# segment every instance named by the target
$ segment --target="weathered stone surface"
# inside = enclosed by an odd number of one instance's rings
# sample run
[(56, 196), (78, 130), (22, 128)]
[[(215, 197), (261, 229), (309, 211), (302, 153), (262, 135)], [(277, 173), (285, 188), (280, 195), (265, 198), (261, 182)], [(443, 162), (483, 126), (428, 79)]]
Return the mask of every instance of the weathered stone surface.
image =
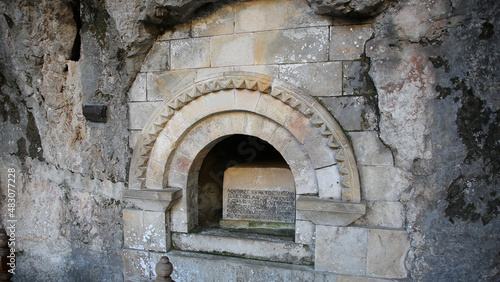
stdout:
[[(318, 132), (318, 128), (312, 124), (311, 124), (310, 120), (301, 113), (295, 110), (285, 123), (284, 125), (294, 136), (302, 144), (304, 144), (311, 141), (315, 138)], [(320, 147), (316, 149), (321, 150)]]
[(395, 201), (399, 200), (402, 192), (410, 186), (411, 175), (398, 168), (387, 166), (361, 166), (359, 169), (363, 198), (367, 200), (378, 200)]
[(396, 279), (407, 278), (407, 270), (405, 266), (405, 259), (410, 246), (406, 231), (388, 230), (375, 230), (373, 229), (369, 231), (366, 274), (370, 276), (385, 278)]
[(248, 65), (254, 63), (254, 34), (244, 34), (242, 35), (233, 35), (212, 37), (211, 40), (210, 50), (211, 54), (211, 65), (215, 67), (241, 65)]
[(141, 72), (162, 71), (169, 71), (170, 55), (170, 42), (164, 41), (166, 42), (159, 42), (153, 45), (147, 56), (145, 61), (141, 68)]
[[(125, 200), (132, 203), (143, 211), (143, 222), (145, 227), (143, 229), (147, 226), (148, 221), (156, 220), (158, 225), (152, 225), (150, 228), (156, 229), (157, 234), (161, 235), (166, 233), (162, 231), (164, 226), (167, 224), (165, 219), (160, 215), (171, 209), (170, 208), (182, 195), (180, 188), (159, 188), (157, 189), (145, 188), (143, 189), (128, 189), (122, 192), (124, 201)], [(149, 239), (143, 239), (143, 243), (148, 243)], [(149, 220), (146, 218), (153, 218)], [(151, 235), (149, 233), (146, 237)], [(158, 240), (162, 240), (160, 237)], [(148, 247), (146, 244), (146, 250)]]
[(430, 3), (416, 2), (390, 14), (395, 24), (381, 29), (367, 48), (371, 53), (371, 71), (381, 101), (382, 132), (381, 139), (399, 155), (396, 159), (400, 166), (408, 168), (414, 176), (411, 191), (405, 194), (404, 203), (407, 208), (407, 218), (412, 246), (407, 262), (411, 276), (424, 280), (449, 279), (487, 280), (496, 275), (497, 252), (488, 250), (498, 249), (498, 240), (487, 235), (498, 231), (498, 215), (492, 216), (493, 209), (484, 208), (490, 203), (498, 202), (498, 184), (498, 177), (491, 173), (498, 169), (498, 162), (490, 156), (499, 149), (485, 140), (497, 139), (498, 122), (493, 113), (498, 111), (497, 88), (490, 83), (498, 80), (498, 72), (494, 71), (499, 59), (498, 48), (492, 47), (499, 39), (494, 22), (498, 22), (498, 14), (489, 8), (498, 5), (492, 1), (459, 1), (454, 4), (443, 0)]
[(384, 145), (380, 140), (376, 131), (366, 131), (364, 132), (350, 132), (349, 135), (352, 139), (353, 147), (357, 162), (358, 165), (373, 166), (393, 166), (393, 158), (391, 150)]
[[(125, 100), (125, 94), (155, 36), (144, 32), (144, 26), (137, 21), (144, 15), (135, 1), (130, 1), (125, 5), (116, 5), (115, 1), (109, 1), (105, 4), (97, 1), (54, 3), (50, 1), (37, 2), (36, 8), (30, 4), (25, 5), (15, 1), (2, 4), (0, 9), (5, 16), (0, 22), (2, 38), (2, 70), (6, 67), (20, 71), (19, 81), (2, 71), (2, 76), (16, 83), (18, 102), (29, 106), (33, 122), (30, 127), (26, 144), (32, 146), (36, 152), (31, 156), (42, 158), (45, 151), (48, 155), (44, 157), (48, 162), (62, 168), (103, 179), (107, 178), (121, 181), (125, 180), (124, 168), (127, 162), (129, 152), (123, 150), (128, 137), (122, 130), (127, 127), (122, 121), (127, 119)], [(81, 114), (81, 109), (83, 104), (106, 104), (108, 108), (108, 124), (114, 124), (110, 127), (94, 126), (85, 122)], [(3, 94), (12, 95), (12, 91), (2, 86)], [(106, 139), (110, 141), (97, 144), (91, 140)], [(37, 136), (40, 150), (35, 148)], [(47, 145), (42, 150), (41, 142)], [(142, 42), (140, 48), (136, 42)]]
[[(33, 281), (39, 279), (75, 280), (94, 279), (98, 280), (104, 277), (113, 280), (120, 280), (123, 266), (120, 258), (123, 241), (123, 224), (121, 211), (124, 206), (119, 194), (124, 187), (123, 183), (112, 183), (108, 180), (102, 181), (51, 166), (37, 160), (28, 160), (23, 164), (14, 157), (4, 158), (0, 161), (0, 168), (4, 173), (6, 182), (8, 169), (15, 169), (15, 187), (10, 186), (15, 192), (16, 205), (14, 214), (16, 222), (15, 235), (16, 263), (15, 278)], [(8, 206), (4, 204), (1, 208), (2, 225), (7, 228), (9, 216)], [(1, 198), (8, 198), (8, 185), (1, 185)]]
[(128, 100), (136, 102), (137, 101), (146, 101), (147, 99), (147, 76), (149, 76), (145, 73), (139, 73), (137, 76), (128, 93)]
[(319, 196), (320, 198), (331, 199), (335, 199), (340, 200), (342, 196), (341, 188), (341, 177), (338, 170), (338, 166), (330, 166), (316, 169), (316, 176), (318, 180), (318, 184)]
[(171, 118), (168, 122), (164, 129), (163, 129), (161, 134), (164, 134), (167, 138), (171, 140), (175, 140), (179, 138), (184, 131), (189, 127), (189, 125), (185, 120), (183, 114), (180, 112), (176, 112)]
[[(188, 108), (181, 110), (182, 116), (183, 121), (190, 125), (192, 125), (199, 121), (199, 120), (204, 118), (208, 115), (210, 103), (209, 102), (210, 99), (205, 99), (208, 97), (204, 97), (197, 100), (190, 102)], [(206, 140), (206, 136), (199, 136), (203, 139), (197, 141), (201, 143)], [(195, 152), (189, 152), (189, 155), (197, 153)], [(226, 93), (230, 96), (232, 96), (231, 93)], [(191, 141), (196, 143), (196, 140)]]
[(191, 37), (190, 32), (191, 34), (191, 28), (192, 24), (190, 23), (182, 23), (184, 24), (180, 24), (173, 26), (169, 27), (168, 29), (163, 32), (163, 34), (159, 35), (157, 40), (159, 41), (163, 41), (179, 39), (186, 39)]
[(184, 69), (195, 68), (210, 67), (210, 40), (207, 38), (193, 38), (191, 39), (186, 39), (176, 40), (171, 42), (171, 70)]
[(215, 2), (214, 0), (204, 1), (195, 0), (191, 1), (179, 1), (162, 0), (158, 1), (149, 1), (146, 5), (146, 9), (149, 13), (147, 19), (149, 24), (156, 25), (165, 25), (170, 26), (179, 23), (185, 22), (202, 6), (207, 3)]
[(289, 5), (288, 1), (284, 2), (270, 1), (264, 0), (266, 1), (241, 3), (235, 6), (235, 33), (249, 32), (269, 30), (279, 29), (286, 25), (287, 19), (286, 7)]
[(218, 74), (234, 70), (233, 69), (233, 68), (228, 66), (229, 67), (214, 67), (197, 69), (196, 72), (197, 74), (196, 79), (201, 79)]
[(336, 150), (332, 150), (328, 145), (328, 140), (322, 137), (317, 137), (303, 145), (312, 162), (315, 169), (330, 166), (336, 163), (335, 156), (337, 152)]
[[(268, 95), (261, 95), (261, 98), (260, 98), (256, 108), (256, 113), (261, 114), (270, 118), (279, 124), (284, 124), (293, 113), (293, 109), (289, 107), (283, 107), (282, 102)], [(280, 149), (288, 140), (280, 140), (281, 146), (277, 149)]]
[(150, 280), (150, 270), (149, 263), (150, 265), (149, 257), (149, 253), (145, 251), (131, 250), (123, 250), (122, 256), (123, 264), (123, 276), (126, 277), (124, 281), (138, 281), (146, 279)]
[[(146, 176), (145, 187), (148, 189), (162, 189), (164, 184), (163, 183), (163, 178), (162, 169), (165, 165), (165, 160), (158, 161), (155, 159), (150, 159), (148, 164), (152, 169), (146, 172)], [(132, 202), (139, 208), (146, 210), (160, 210), (164, 208), (164, 203), (157, 203), (153, 204), (146, 201), (145, 203), (141, 198), (136, 200), (129, 200)], [(128, 198), (128, 196), (124, 193), (124, 198)], [(135, 188), (139, 188), (138, 186), (132, 186)]]
[(324, 199), (312, 196), (299, 196), (296, 205), (298, 218), (302, 220), (306, 219), (317, 225), (338, 226), (347, 226), (366, 213), (366, 207), (365, 203), (355, 203), (343, 202), (338, 200)]
[(316, 28), (311, 28), (292, 30), (284, 30), (261, 32), (255, 34), (255, 60), (256, 64), (294, 63), (328, 61), (328, 27), (318, 27)]
[(336, 0), (332, 1), (318, 0), (307, 0), (310, 6), (314, 9), (316, 13), (325, 15), (338, 16), (346, 16), (358, 18), (371, 17), (375, 16), (382, 12), (387, 6), (389, 2), (381, 0)]
[(204, 102), (207, 108), (207, 111), (211, 113), (215, 113), (219, 112), (230, 111), (234, 108), (235, 99), (234, 90), (224, 90), (219, 92), (211, 94), (204, 97)]
[[(382, 82), (381, 79), (385, 79), (388, 74), (380, 75), (377, 72), (378, 67), (374, 68), (371, 74), (375, 79), (379, 94), (378, 102), (380, 111), (380, 119), (381, 137), (384, 142), (390, 146), (398, 149), (398, 153), (396, 157), (397, 164), (405, 168), (409, 168), (415, 158), (421, 158), (426, 159), (431, 157), (429, 148), (426, 148), (425, 135), (426, 126), (429, 117), (425, 113), (426, 102), (437, 97), (437, 93), (434, 88), (429, 86), (435, 84), (435, 74), (431, 62), (426, 59), (415, 50), (405, 51), (404, 58), (400, 62), (392, 61), (391, 68), (396, 78)], [(405, 138), (410, 135), (412, 138)], [(394, 99), (397, 95), (398, 99)]]
[(189, 83), (194, 81), (197, 72), (194, 70), (184, 70), (180, 71), (176, 71), (155, 73), (147, 73), (147, 101), (162, 101), (168, 98), (171, 93), (177, 89), (181, 88)]
[[(257, 92), (253, 91), (245, 90), (239, 90), (235, 91), (235, 101), (234, 108), (237, 109), (243, 110), (254, 111), (260, 98), (261, 94)], [(247, 126), (253, 127), (257, 127), (259, 128), (254, 130), (257, 131), (261, 127), (255, 124), (249, 123), (249, 125)], [(262, 122), (261, 120), (259, 124), (263, 123)]]
[(129, 128), (132, 129), (142, 129), (147, 121), (148, 120), (148, 116), (144, 115), (144, 112), (148, 112), (150, 113), (154, 111), (161, 103), (162, 102), (135, 102), (133, 103), (129, 103), (129, 110), (130, 114), (129, 121)]
[(133, 149), (135, 146), (139, 137), (140, 133), (140, 131), (138, 130), (130, 130), (129, 147), (129, 148)]
[(400, 202), (378, 201), (367, 201), (366, 206), (366, 214), (351, 225), (356, 226), (364, 226), (373, 227), (388, 228), (399, 229), (403, 228), (405, 224), (405, 220), (404, 207)]
[(435, 1), (437, 2), (425, 3), (416, 3), (410, 6), (404, 6), (395, 16), (393, 21), (394, 25), (394, 29), (397, 35), (397, 37), (403, 40), (409, 40), (413, 42), (417, 42), (422, 38), (428, 37), (430, 33), (437, 32), (444, 27), (445, 23), (435, 19), (440, 19), (448, 14), (453, 8), (453, 4), (443, 1)]
[(193, 37), (212, 36), (217, 35), (232, 34), (234, 31), (234, 15), (233, 6), (227, 6), (217, 10), (213, 13), (202, 13), (197, 16), (200, 17), (192, 22), (191, 32)]
[(232, 70), (237, 71), (241, 71), (258, 73), (268, 75), (272, 77), (279, 77), (279, 66), (277, 65), (256, 65), (252, 66), (236, 66), (232, 68)]
[(349, 97), (321, 97), (320, 100), (324, 103), (337, 119), (344, 130), (349, 131), (370, 130), (374, 130), (378, 129), (378, 112), (377, 105), (373, 103), (373, 97), (353, 96)]
[(289, 264), (258, 261), (256, 260), (247, 260), (239, 258), (218, 256), (218, 255), (199, 254), (186, 252), (172, 251), (167, 254), (169, 258), (174, 266), (174, 272), (171, 277), (176, 281), (248, 281), (252, 280), (267, 281), (292, 281), (296, 280), (303, 281), (319, 281), (323, 282), (330, 281), (336, 281), (337, 275), (323, 272), (319, 273), (314, 271), (309, 267)]
[(363, 277), (349, 276), (343, 275), (339, 275), (337, 279), (337, 282), (377, 282), (388, 281), (384, 279), (371, 278)]
[(316, 245), (323, 246), (322, 248), (316, 248), (315, 255), (315, 269), (322, 271), (331, 271), (339, 274), (343, 274), (364, 276), (366, 272), (367, 249), (369, 229), (350, 227), (339, 227), (316, 225)]
[[(311, 160), (305, 151), (297, 140), (291, 139), (280, 151), (282, 155), (287, 162), (291, 169), (294, 177), (296, 192), (296, 194), (314, 194), (318, 192), (318, 186), (317, 181)], [(286, 129), (279, 127), (276, 132), (274, 136), (286, 136), (286, 134), (279, 131), (286, 131)], [(272, 142), (272, 138), (270, 141)]]
[(310, 264), (312, 261), (312, 251), (309, 246), (295, 243), (285, 240), (266, 240), (267, 236), (254, 234), (255, 236), (247, 238), (231, 236), (231, 234), (221, 230), (208, 230), (195, 234), (188, 234), (176, 233), (172, 234), (172, 240), (174, 249), (178, 249), (186, 251), (199, 251), (217, 254), (230, 254), (236, 256), (271, 261), (286, 262), (296, 264)]
[(370, 25), (361, 25), (359, 26), (333, 26), (330, 31), (331, 32), (330, 55), (330, 60), (353, 60), (360, 59), (364, 51), (365, 42), (372, 36), (372, 31)]
[(314, 11), (307, 6), (307, 2), (302, 0), (296, 1), (290, 1), (288, 4), (288, 8), (287, 27), (292, 28), (316, 26), (327, 26), (332, 24), (332, 18), (327, 16), (322, 16), (314, 13)]
[(144, 229), (143, 237), (143, 241), (146, 250), (153, 251), (163, 252), (167, 251), (169, 247), (166, 242), (171, 238), (167, 238), (166, 227), (166, 216), (164, 212), (144, 211), (143, 218), (143, 231)]
[(366, 60), (362, 60), (360, 61), (352, 61), (342, 62), (343, 82), (342, 86), (343, 90), (343, 95), (353, 95), (357, 96), (360, 95), (375, 95), (376, 91), (373, 82), (368, 73), (369, 69), (369, 62)]
[(168, 184), (169, 186), (178, 188), (186, 186), (186, 181), (184, 181), (187, 177), (190, 168), (192, 164), (192, 159), (186, 156), (182, 152), (177, 152), (173, 155), (168, 180)]
[(296, 220), (295, 223), (295, 242), (301, 244), (313, 244), (314, 242), (315, 226), (312, 222), (304, 220)]
[(284, 81), (288, 82), (297, 87), (301, 87), (306, 89), (314, 96), (338, 96), (342, 95), (342, 64), (339, 62), (333, 62), (331, 63), (325, 63), (280, 65), (279, 70), (279, 78)]
[(124, 238), (124, 247), (127, 248), (141, 250), (145, 249), (143, 245), (142, 239), (144, 236), (144, 224), (143, 212), (142, 210), (124, 209), (123, 212), (123, 216), (124, 224), (123, 228)]

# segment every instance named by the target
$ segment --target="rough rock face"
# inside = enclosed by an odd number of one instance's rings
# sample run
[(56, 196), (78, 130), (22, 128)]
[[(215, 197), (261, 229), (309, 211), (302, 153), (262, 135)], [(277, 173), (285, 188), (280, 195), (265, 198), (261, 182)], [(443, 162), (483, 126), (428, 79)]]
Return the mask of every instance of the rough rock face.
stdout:
[(400, 166), (412, 174), (413, 183), (403, 198), (407, 212), (407, 226), (412, 242), (412, 249), (406, 263), (414, 280), (497, 280), (499, 276), (498, 236), (500, 229), (498, 205), (500, 201), (499, 194), (498, 160), (500, 140), (498, 86), (499, 74), (497, 68), (500, 58), (500, 52), (495, 46), (499, 41), (498, 25), (499, 21), (498, 3), (494, 1), (435, 1), (429, 2), (407, 1), (382, 16), (377, 22), (378, 31), (375, 37), (367, 46), (367, 52), (372, 64), (370, 72), (378, 92), (381, 117), (380, 132), (383, 141), (396, 152), (396, 159)]
[[(6, 196), (6, 170), (11, 167), (16, 169), (17, 186), (18, 232), (18, 267), (15, 277), (22, 280), (82, 280), (77, 277), (92, 277), (114, 281), (121, 280), (122, 205), (120, 201), (129, 155), (128, 149), (126, 91), (148, 47), (143, 45), (151, 44), (155, 36), (146, 32), (140, 33), (138, 18), (129, 21), (128, 27), (139, 34), (126, 35), (127, 30), (121, 34), (101, 1), (66, 2), (58, 1), (1, 1), (0, 6), (0, 57), (1, 141), (2, 194)], [(108, 124), (89, 124), (82, 115), (82, 105), (95, 103), (108, 105)], [(6, 218), (6, 206), (2, 205), (2, 218)], [(134, 56), (127, 60), (128, 52)]]
[[(129, 161), (126, 94), (156, 37), (174, 24), (188, 20), (203, 5), (214, 1), (93, 0), (81, 1), (18, 0), (0, 1), (0, 157), (2, 195), (1, 210), (5, 220), (5, 172), (10, 167), (16, 168), (18, 180), (18, 271), (15, 277), (20, 280), (53, 280), (80, 281), (84, 279), (122, 281), (121, 251), (123, 238), (121, 212), (125, 204), (119, 200), (126, 181)], [(405, 205), (407, 228), (413, 244), (406, 263), (413, 280), (500, 280), (499, 168), (500, 143), (499, 86), (500, 3), (494, 0), (381, 1), (377, 0), (326, 1), (310, 0), (309, 4), (316, 13), (334, 16), (374, 17), (375, 36), (366, 45), (363, 69), (368, 67), (377, 96), (374, 105), (378, 123), (372, 127), (395, 155), (397, 165), (408, 174), (411, 184), (402, 199)], [(86, 122), (81, 110), (84, 104), (103, 104), (108, 106), (108, 123), (102, 124)]]
[(397, 2), (393, 0), (394, 1), (386, 0), (320, 0), (306, 0), (316, 13), (325, 15), (347, 17), (362, 18), (371, 17), (375, 16), (379, 14), (392, 2)]

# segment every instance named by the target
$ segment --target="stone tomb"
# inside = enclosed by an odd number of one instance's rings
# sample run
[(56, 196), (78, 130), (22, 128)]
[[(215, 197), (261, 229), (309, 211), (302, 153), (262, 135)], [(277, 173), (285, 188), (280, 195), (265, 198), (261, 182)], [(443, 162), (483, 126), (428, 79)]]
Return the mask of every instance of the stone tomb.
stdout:
[(277, 163), (249, 163), (238, 165), (227, 169), (224, 174), (223, 193), (223, 218), (221, 221), (221, 228), (251, 229), (265, 233), (275, 233), (279, 231), (293, 230), (295, 219), (295, 186), (293, 177), (291, 171), (285, 164)]

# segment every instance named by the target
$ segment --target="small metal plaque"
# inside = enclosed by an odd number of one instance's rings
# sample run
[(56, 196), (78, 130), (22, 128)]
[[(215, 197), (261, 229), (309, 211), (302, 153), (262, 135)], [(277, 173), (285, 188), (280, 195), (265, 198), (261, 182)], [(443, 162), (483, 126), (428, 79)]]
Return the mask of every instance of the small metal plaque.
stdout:
[(105, 123), (106, 121), (107, 123), (107, 106), (103, 105), (84, 105), (83, 112), (83, 114), (88, 121)]

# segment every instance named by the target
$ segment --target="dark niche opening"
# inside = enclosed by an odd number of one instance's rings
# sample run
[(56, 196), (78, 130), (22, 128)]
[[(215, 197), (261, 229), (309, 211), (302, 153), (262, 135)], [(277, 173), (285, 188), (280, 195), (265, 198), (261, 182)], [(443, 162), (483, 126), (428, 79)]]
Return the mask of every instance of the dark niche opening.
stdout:
[(81, 36), (80, 32), (82, 28), (82, 21), (80, 11), (81, 13), (80, 4), (80, 0), (74, 0), (69, 2), (69, 6), (70, 6), (73, 12), (73, 18), (75, 22), (77, 30), (70, 56), (70, 60), (73, 61), (79, 61), (80, 57), (81, 47)]
[[(206, 156), (203, 162), (199, 173), (198, 186), (198, 226), (203, 229), (206, 228), (221, 228), (221, 221), (223, 222), (223, 201), (224, 174), (227, 169), (237, 167), (246, 167), (256, 165), (265, 169), (268, 167), (280, 167), (289, 169), (288, 165), (279, 152), (271, 145), (267, 142), (257, 137), (236, 134), (225, 138), (213, 147)], [(255, 228), (250, 232), (273, 234), (266, 226), (279, 227), (280, 223), (269, 222), (261, 226), (264, 228)], [(282, 231), (274, 235), (285, 235)], [(291, 235), (289, 231), (286, 235)]]

